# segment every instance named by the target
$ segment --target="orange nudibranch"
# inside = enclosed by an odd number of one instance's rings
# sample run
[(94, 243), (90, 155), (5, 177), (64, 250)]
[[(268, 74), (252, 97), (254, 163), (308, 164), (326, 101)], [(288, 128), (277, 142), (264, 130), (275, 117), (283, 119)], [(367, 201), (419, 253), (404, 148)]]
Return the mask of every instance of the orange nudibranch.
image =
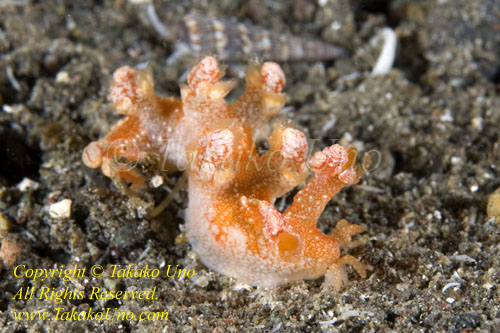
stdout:
[[(228, 105), (224, 99), (235, 84), (230, 81), (219, 81), (222, 74), (216, 58), (205, 56), (189, 75), (187, 85), (181, 87), (181, 99), (155, 96), (152, 75), (147, 71), (139, 71), (129, 67), (122, 67), (115, 72), (110, 97), (117, 112), (126, 116), (105, 137), (88, 145), (83, 152), (83, 163), (92, 168), (101, 167), (105, 176), (126, 180), (136, 192), (146, 188), (146, 179), (138, 169), (123, 161), (140, 163), (153, 153), (162, 156), (170, 171), (187, 168), (189, 201), (186, 213), (186, 234), (194, 250), (205, 265), (214, 270), (255, 286), (272, 286), (304, 279), (312, 279), (325, 276), (325, 285), (339, 289), (346, 280), (345, 265), (351, 265), (361, 276), (366, 277), (365, 266), (352, 255), (341, 256), (340, 248), (350, 244), (352, 236), (364, 231), (364, 227), (340, 220), (329, 236), (322, 233), (316, 228), (317, 220), (332, 197), (346, 185), (357, 183), (362, 175), (361, 169), (355, 166), (356, 150), (335, 144), (315, 154), (308, 160), (308, 145), (305, 135), (299, 130), (277, 124), (268, 139), (270, 149), (264, 154), (257, 154), (254, 142), (257, 131), (282, 109), (286, 98), (282, 91), (285, 84), (285, 76), (279, 65), (270, 61), (260, 66), (252, 65), (246, 75), (246, 89), (236, 102)], [(305, 181), (312, 171), (313, 175), (295, 196), (289, 208), (280, 213), (274, 206), (274, 201)]]

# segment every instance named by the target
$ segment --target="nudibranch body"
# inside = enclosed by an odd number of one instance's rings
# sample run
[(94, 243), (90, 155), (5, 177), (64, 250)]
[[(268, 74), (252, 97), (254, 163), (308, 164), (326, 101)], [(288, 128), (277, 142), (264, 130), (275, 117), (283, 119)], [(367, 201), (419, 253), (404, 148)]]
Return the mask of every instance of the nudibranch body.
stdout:
[[(224, 98), (233, 86), (232, 82), (219, 81), (221, 74), (217, 61), (211, 57), (206, 57), (190, 72), (187, 85), (181, 88), (181, 100), (155, 97), (151, 75), (126, 67), (116, 70), (110, 97), (118, 111), (126, 116), (106, 137), (87, 146), (83, 155), (83, 162), (90, 167), (101, 167), (105, 175), (120, 178), (132, 184), (132, 188), (137, 190), (144, 186), (145, 178), (134, 168), (124, 168), (116, 158), (140, 162), (152, 154), (163, 155), (166, 165), (187, 167), (189, 204), (186, 213), (186, 234), (194, 250), (204, 264), (218, 272), (234, 277), (243, 282), (258, 286), (272, 286), (298, 280), (315, 278), (325, 275), (325, 283), (339, 289), (346, 278), (343, 266), (350, 265), (362, 276), (366, 275), (364, 265), (351, 255), (340, 256), (340, 247), (350, 245), (352, 235), (362, 232), (364, 227), (341, 220), (329, 236), (316, 229), (316, 222), (329, 200), (344, 186), (358, 181), (363, 173), (355, 166), (356, 150), (334, 145), (316, 153), (308, 160), (308, 147), (305, 135), (297, 129), (277, 124), (268, 139), (270, 150), (261, 155), (257, 153), (254, 142), (257, 130), (284, 107), (285, 96), (281, 92), (285, 83), (284, 74), (277, 63), (265, 63), (261, 66), (252, 66), (247, 73), (245, 91), (235, 103), (227, 105)], [(281, 214), (274, 206), (275, 200), (306, 180), (311, 171), (314, 175), (296, 195), (290, 207)], [(120, 145), (113, 144), (119, 139)]]

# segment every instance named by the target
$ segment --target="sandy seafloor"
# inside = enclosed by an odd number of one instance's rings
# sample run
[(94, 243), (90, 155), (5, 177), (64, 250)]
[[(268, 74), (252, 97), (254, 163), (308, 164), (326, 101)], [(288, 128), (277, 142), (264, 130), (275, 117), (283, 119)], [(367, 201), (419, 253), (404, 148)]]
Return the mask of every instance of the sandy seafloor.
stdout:
[[(0, 330), (4, 332), (85, 332), (89, 331), (242, 332), (399, 332), (406, 331), (437, 332), (500, 331), (500, 223), (486, 217), (487, 196), (500, 186), (500, 6), (497, 0), (347, 1), (334, 0), (281, 2), (268, 0), (234, 1), (172, 1), (155, 4), (161, 17), (168, 23), (192, 10), (230, 17), (281, 32), (289, 32), (347, 46), (353, 55), (339, 61), (285, 64), (287, 105), (284, 115), (323, 147), (334, 138), (361, 151), (378, 150), (382, 157), (379, 167), (365, 175), (359, 184), (345, 189), (332, 200), (318, 222), (318, 229), (328, 232), (341, 217), (366, 227), (359, 247), (347, 251), (369, 266), (369, 275), (365, 280), (349, 270), (350, 283), (339, 292), (321, 289), (323, 278), (270, 289), (248, 287), (202, 266), (181, 232), (187, 196), (183, 191), (166, 211), (154, 219), (148, 218), (140, 204), (119, 192), (110, 180), (82, 165), (81, 154), (86, 144), (104, 135), (118, 118), (106, 101), (111, 74), (118, 66), (151, 63), (159, 94), (179, 96), (178, 77), (197, 61), (196, 57), (165, 66), (165, 59), (175, 47), (162, 41), (149, 25), (142, 6), (128, 1), (0, 0), (0, 198), (2, 257), (0, 272)], [(196, 270), (194, 278), (112, 279), (108, 269), (101, 278), (50, 279), (35, 282), (13, 276), (13, 268), (20, 264), (32, 268), (71, 267), (91, 267), (96, 264), (159, 268), (163, 273), (169, 264)], [(56, 308), (79, 312), (109, 308), (134, 312), (169, 311), (168, 321), (66, 321), (14, 320), (14, 311), (56, 312)], [(66, 299), (60, 303), (37, 298), (42, 287), (83, 290), (88, 295), (94, 286), (109, 290), (149, 290), (155, 286), (158, 300), (112, 300)], [(384, 25), (395, 28), (399, 38), (395, 67), (388, 75), (374, 77), (369, 74), (382, 45), (376, 34)], [(48, 211), (50, 205), (63, 199), (72, 199), (70, 218), (52, 218)], [(159, 203), (168, 191), (163, 187), (147, 191), (145, 201)], [(32, 299), (12, 299), (21, 288), (36, 288)], [(21, 189), (18, 185), (26, 177), (38, 183), (37, 189)], [(235, 78), (243, 67), (230, 64), (229, 71)]]

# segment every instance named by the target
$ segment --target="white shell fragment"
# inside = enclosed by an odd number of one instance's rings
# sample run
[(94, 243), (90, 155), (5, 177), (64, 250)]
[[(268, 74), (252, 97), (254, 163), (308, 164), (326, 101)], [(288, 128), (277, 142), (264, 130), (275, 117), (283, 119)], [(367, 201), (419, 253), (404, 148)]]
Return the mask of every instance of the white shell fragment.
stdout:
[(384, 28), (381, 33), (384, 43), (382, 50), (372, 71), (372, 75), (383, 75), (388, 73), (392, 69), (396, 54), (397, 42), (397, 38), (396, 34), (393, 29), (389, 28)]
[(71, 210), (72, 200), (70, 199), (64, 199), (60, 201), (50, 205), (49, 212), (50, 216), (54, 218), (69, 218), (71, 215)]
[(21, 182), (19, 182), (16, 186), (19, 191), (24, 192), (31, 190), (35, 190), (38, 189), (39, 185), (39, 183), (34, 181), (30, 179), (25, 177), (26, 178), (23, 178)]
[(164, 181), (162, 176), (158, 175), (155, 175), (151, 180), (151, 185), (155, 188), (157, 188), (162, 185)]

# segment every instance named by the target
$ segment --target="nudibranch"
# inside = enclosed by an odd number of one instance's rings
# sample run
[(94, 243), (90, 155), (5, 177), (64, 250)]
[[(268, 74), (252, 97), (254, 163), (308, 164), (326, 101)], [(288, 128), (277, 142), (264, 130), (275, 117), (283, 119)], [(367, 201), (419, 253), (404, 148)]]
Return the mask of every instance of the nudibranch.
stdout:
[[(366, 276), (365, 266), (350, 254), (341, 256), (340, 247), (352, 245), (351, 236), (363, 232), (365, 227), (340, 220), (329, 236), (316, 229), (316, 222), (329, 200), (346, 185), (357, 183), (362, 175), (361, 168), (356, 166), (356, 150), (335, 144), (308, 158), (308, 143), (302, 131), (277, 123), (268, 139), (269, 150), (263, 154), (258, 153), (255, 146), (256, 132), (283, 108), (285, 97), (282, 91), (285, 84), (285, 76), (279, 65), (271, 62), (250, 66), (246, 76), (246, 89), (236, 102), (228, 105), (224, 99), (234, 85), (232, 81), (219, 81), (222, 74), (216, 58), (206, 57), (189, 73), (187, 85), (181, 87), (181, 100), (155, 96), (151, 72), (122, 67), (115, 72), (110, 97), (117, 112), (126, 115), (105, 137), (88, 145), (83, 154), (83, 163), (92, 168), (100, 167), (106, 176), (122, 179), (132, 184), (132, 189), (138, 191), (145, 187), (146, 180), (139, 170), (123, 160), (140, 163), (153, 154), (161, 155), (169, 172), (187, 167), (189, 201), (186, 213), (186, 235), (193, 249), (205, 265), (214, 270), (255, 286), (273, 286), (304, 279), (312, 279), (325, 276), (325, 285), (332, 285), (337, 291), (346, 280), (345, 265), (351, 265), (362, 278)], [(274, 201), (305, 181), (311, 173), (313, 174), (302, 189), (296, 194), (290, 207), (283, 212), (277, 211)]]

